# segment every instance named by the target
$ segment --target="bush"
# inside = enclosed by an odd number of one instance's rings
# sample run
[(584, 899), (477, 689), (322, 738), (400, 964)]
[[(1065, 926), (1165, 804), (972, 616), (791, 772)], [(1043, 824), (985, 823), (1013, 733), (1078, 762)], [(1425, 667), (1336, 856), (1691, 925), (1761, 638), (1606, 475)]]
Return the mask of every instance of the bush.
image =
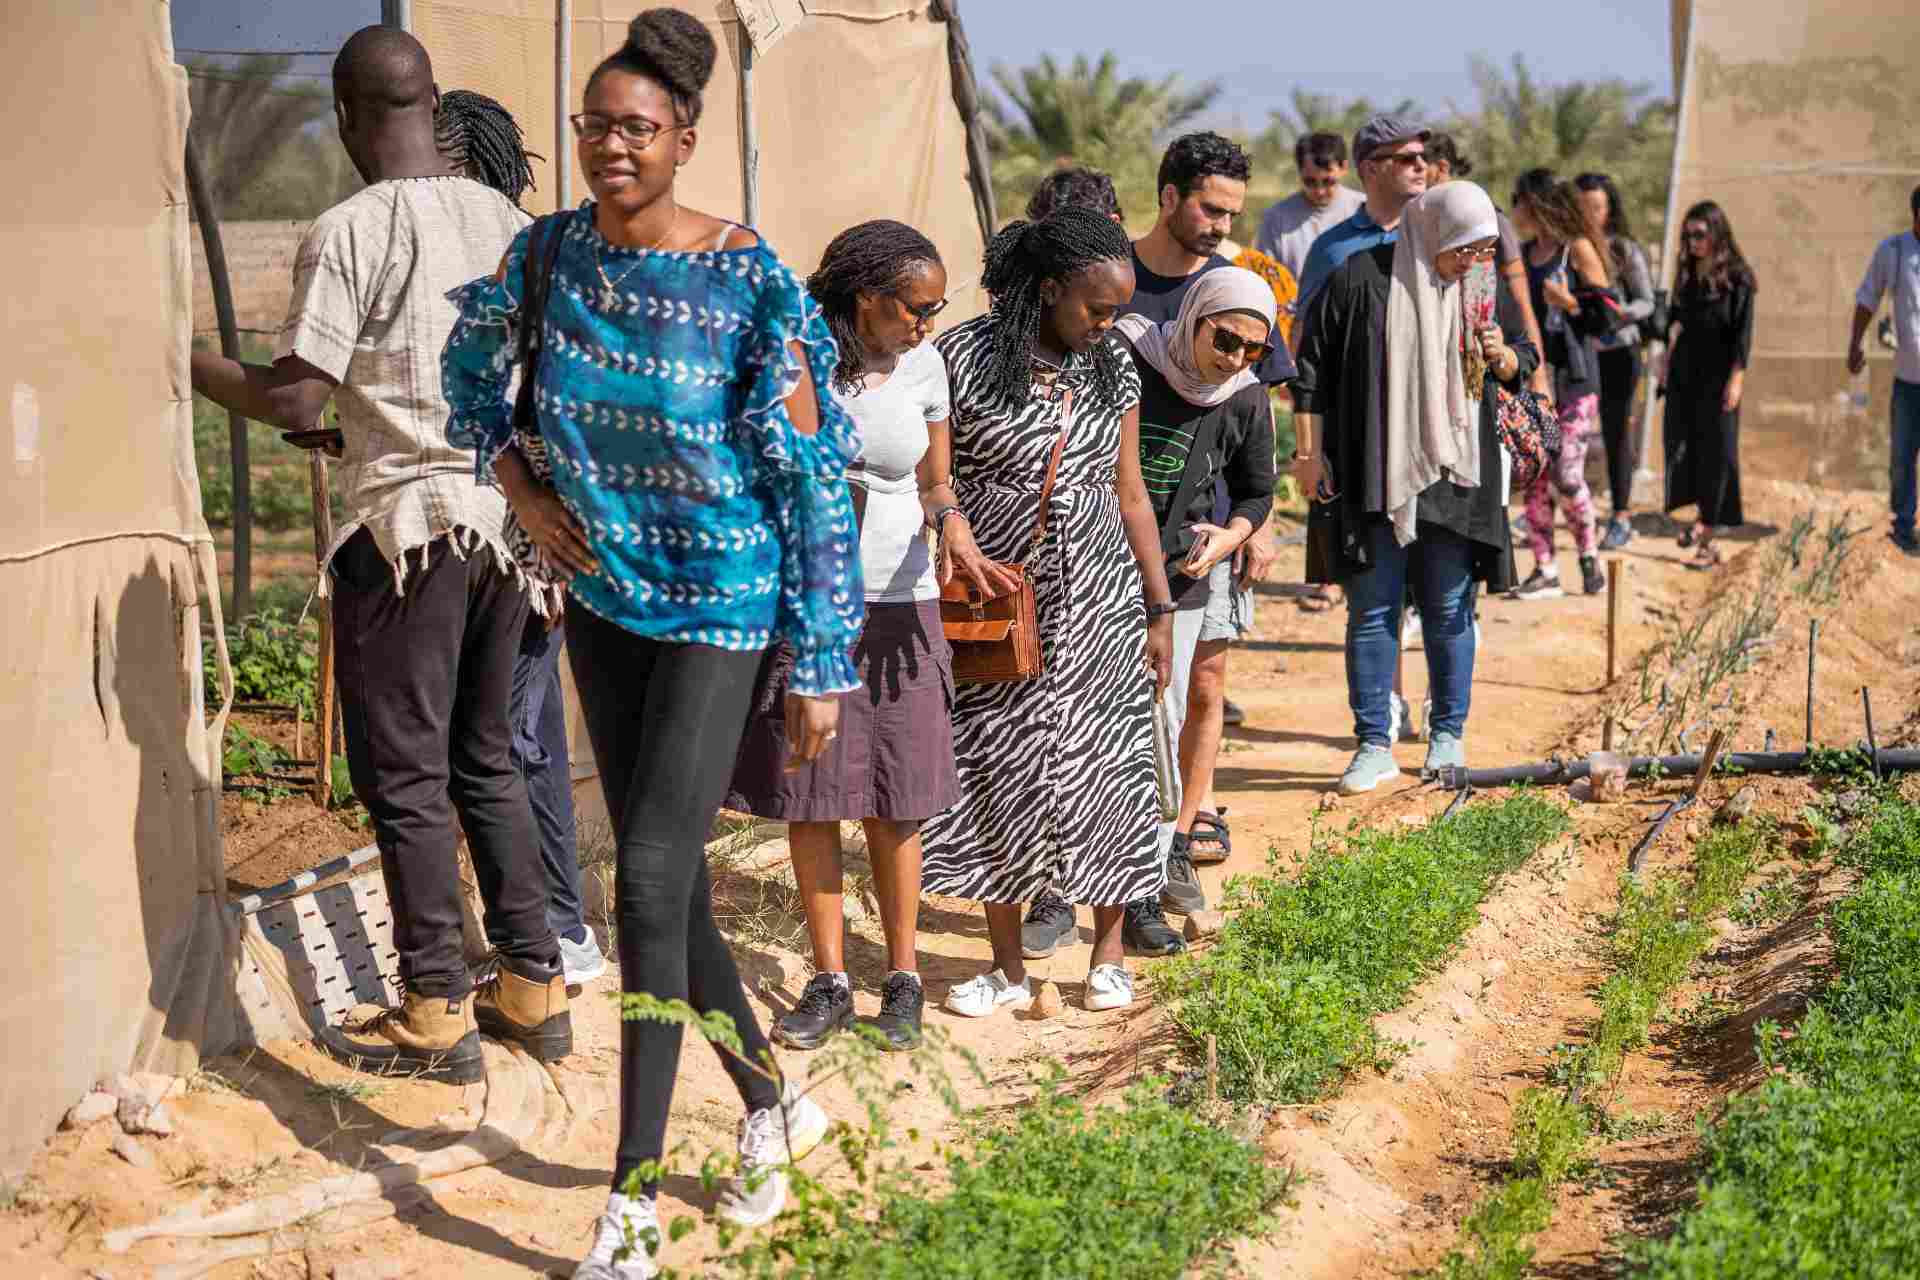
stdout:
[[(318, 664), (318, 627), (312, 618), (296, 621), (279, 607), (269, 606), (228, 627), (228, 646), (237, 700), (281, 703), (298, 708), (303, 715), (312, 715)], [(208, 689), (219, 688), (213, 644), (209, 641), (203, 645), (203, 661)]]
[(1348, 831), (1342, 849), (1318, 845), (1297, 879), (1259, 878), (1230, 885), (1228, 905), (1237, 912), (1212, 949), (1175, 958), (1153, 971), (1151, 982), (1194, 1047), (1216, 1038), (1221, 1091), (1231, 1098), (1300, 1102), (1322, 1096), (1355, 1070), (1389, 1060), (1395, 1049), (1372, 1028), (1370, 1017), (1398, 1006), (1417, 982), (1439, 964), (1478, 918), (1477, 908), (1500, 876), (1517, 867), (1567, 826), (1565, 813), (1543, 799), (1524, 792), (1500, 803), (1467, 807), (1450, 820), (1417, 830)]
[(938, 1196), (897, 1195), (885, 1200), (876, 1221), (839, 1221), (832, 1230), (796, 1231), (794, 1219), (781, 1236), (733, 1261), (735, 1269), (752, 1273), (891, 1280), (1103, 1280), (1176, 1280), (1210, 1247), (1256, 1228), (1287, 1189), (1288, 1177), (1264, 1164), (1258, 1151), (1142, 1088), (1130, 1092), (1126, 1109), (1090, 1108), (1053, 1088), (1016, 1112), (1009, 1128), (984, 1135), (973, 1157), (949, 1156), (950, 1191)]
[(1647, 1274), (1662, 1280), (1794, 1277), (1909, 1277), (1920, 1273), (1920, 1163), (1911, 1158), (1920, 1145), (1920, 874), (1920, 813), (1902, 801), (1886, 797), (1859, 830), (1843, 840), (1841, 858), (1868, 871), (1858, 888), (1831, 916), (1836, 976), (1789, 1040), (1777, 1027), (1762, 1027), (1761, 1060), (1773, 1077), (1730, 1107), (1726, 1120), (1709, 1134), (1700, 1202), (1668, 1240), (1641, 1245), (1635, 1255)]

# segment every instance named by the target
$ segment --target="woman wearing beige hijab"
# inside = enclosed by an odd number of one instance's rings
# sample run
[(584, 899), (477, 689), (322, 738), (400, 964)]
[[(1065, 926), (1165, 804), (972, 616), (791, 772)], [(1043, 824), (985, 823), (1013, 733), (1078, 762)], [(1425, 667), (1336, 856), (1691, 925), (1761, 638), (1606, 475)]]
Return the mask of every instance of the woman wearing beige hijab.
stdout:
[(1538, 358), (1509, 299), (1496, 287), (1491, 258), (1498, 228), (1493, 205), (1482, 188), (1457, 180), (1430, 191), (1407, 207), (1398, 241), (1353, 256), (1312, 301), (1295, 389), (1300, 453), (1314, 456), (1295, 467), (1304, 491), (1311, 495), (1308, 578), (1342, 584), (1348, 593), (1347, 674), (1359, 750), (1338, 785), (1346, 795), (1369, 791), (1400, 773), (1391, 751), (1391, 685), (1398, 663), (1402, 608), (1410, 585), (1423, 619), (1433, 707), (1424, 773), (1465, 762), (1464, 735), (1475, 654), (1471, 599), (1475, 581), (1503, 590), (1512, 578), (1511, 542), (1502, 496), (1502, 456), (1495, 427), (1495, 380), (1508, 388), (1522, 387)]

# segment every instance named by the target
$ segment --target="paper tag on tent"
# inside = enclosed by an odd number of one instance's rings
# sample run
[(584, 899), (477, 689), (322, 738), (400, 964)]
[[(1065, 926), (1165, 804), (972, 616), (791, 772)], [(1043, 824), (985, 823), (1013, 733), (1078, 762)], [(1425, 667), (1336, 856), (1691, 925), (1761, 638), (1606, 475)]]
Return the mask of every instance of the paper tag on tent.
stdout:
[(736, 12), (756, 55), (764, 55), (777, 43), (795, 30), (805, 18), (800, 0), (735, 0)]

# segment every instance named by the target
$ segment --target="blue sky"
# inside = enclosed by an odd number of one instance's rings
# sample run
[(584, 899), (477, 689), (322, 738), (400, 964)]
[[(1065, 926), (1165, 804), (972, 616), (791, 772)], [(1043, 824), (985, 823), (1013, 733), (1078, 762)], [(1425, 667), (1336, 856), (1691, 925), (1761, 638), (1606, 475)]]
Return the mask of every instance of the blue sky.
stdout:
[[(1408, 96), (1435, 109), (1472, 100), (1466, 59), (1479, 52), (1505, 64), (1518, 50), (1540, 76), (1556, 80), (1617, 75), (1647, 83), (1661, 96), (1671, 93), (1667, 0), (1532, 0), (1530, 4), (1469, 0), (1443, 6), (1415, 0), (1373, 0), (1361, 7), (1294, 0), (1244, 0), (1223, 4), (1161, 0), (963, 0), (961, 10), (983, 79), (994, 62), (1020, 66), (1046, 51), (1061, 59), (1112, 49), (1126, 74), (1157, 77), (1176, 72), (1191, 83), (1218, 78), (1225, 86), (1215, 123), (1259, 129), (1273, 108), (1286, 106), (1292, 87), (1386, 101)], [(184, 49), (321, 49), (337, 47), (348, 32), (379, 19), (379, 0), (173, 0), (176, 43)], [(324, 72), (325, 58), (302, 61), (304, 70)], [(1350, 19), (1358, 12), (1365, 24), (1357, 30)]]

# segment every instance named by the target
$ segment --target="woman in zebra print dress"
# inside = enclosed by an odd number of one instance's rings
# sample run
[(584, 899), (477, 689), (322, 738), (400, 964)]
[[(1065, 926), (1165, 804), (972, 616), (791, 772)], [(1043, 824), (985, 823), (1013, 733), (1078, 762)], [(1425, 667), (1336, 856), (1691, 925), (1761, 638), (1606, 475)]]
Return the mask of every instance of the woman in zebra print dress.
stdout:
[[(955, 698), (953, 726), (962, 800), (924, 826), (924, 888), (931, 893), (984, 900), (996, 969), (951, 991), (946, 1007), (965, 1016), (984, 1016), (1031, 1002), (1020, 942), (1021, 904), (1052, 882), (1068, 900), (1094, 906), (1095, 938), (1085, 1000), (1090, 1009), (1118, 1008), (1132, 1002), (1131, 979), (1121, 964), (1124, 903), (1159, 894), (1166, 876), (1155, 838), (1157, 810), (1151, 751), (1151, 700), (1168, 679), (1172, 610), (1156, 524), (1139, 468), (1139, 374), (1109, 331), (1134, 291), (1130, 243), (1117, 223), (1085, 210), (1068, 207), (1039, 222), (1012, 222), (988, 246), (983, 282), (993, 299), (993, 311), (936, 340), (950, 372), (953, 481), (960, 508), (982, 552), (993, 560), (1025, 561), (1035, 588), (1044, 670), (1036, 680), (964, 687)], [(1070, 421), (1043, 542), (1027, 547), (1044, 475), (1069, 401)]]

